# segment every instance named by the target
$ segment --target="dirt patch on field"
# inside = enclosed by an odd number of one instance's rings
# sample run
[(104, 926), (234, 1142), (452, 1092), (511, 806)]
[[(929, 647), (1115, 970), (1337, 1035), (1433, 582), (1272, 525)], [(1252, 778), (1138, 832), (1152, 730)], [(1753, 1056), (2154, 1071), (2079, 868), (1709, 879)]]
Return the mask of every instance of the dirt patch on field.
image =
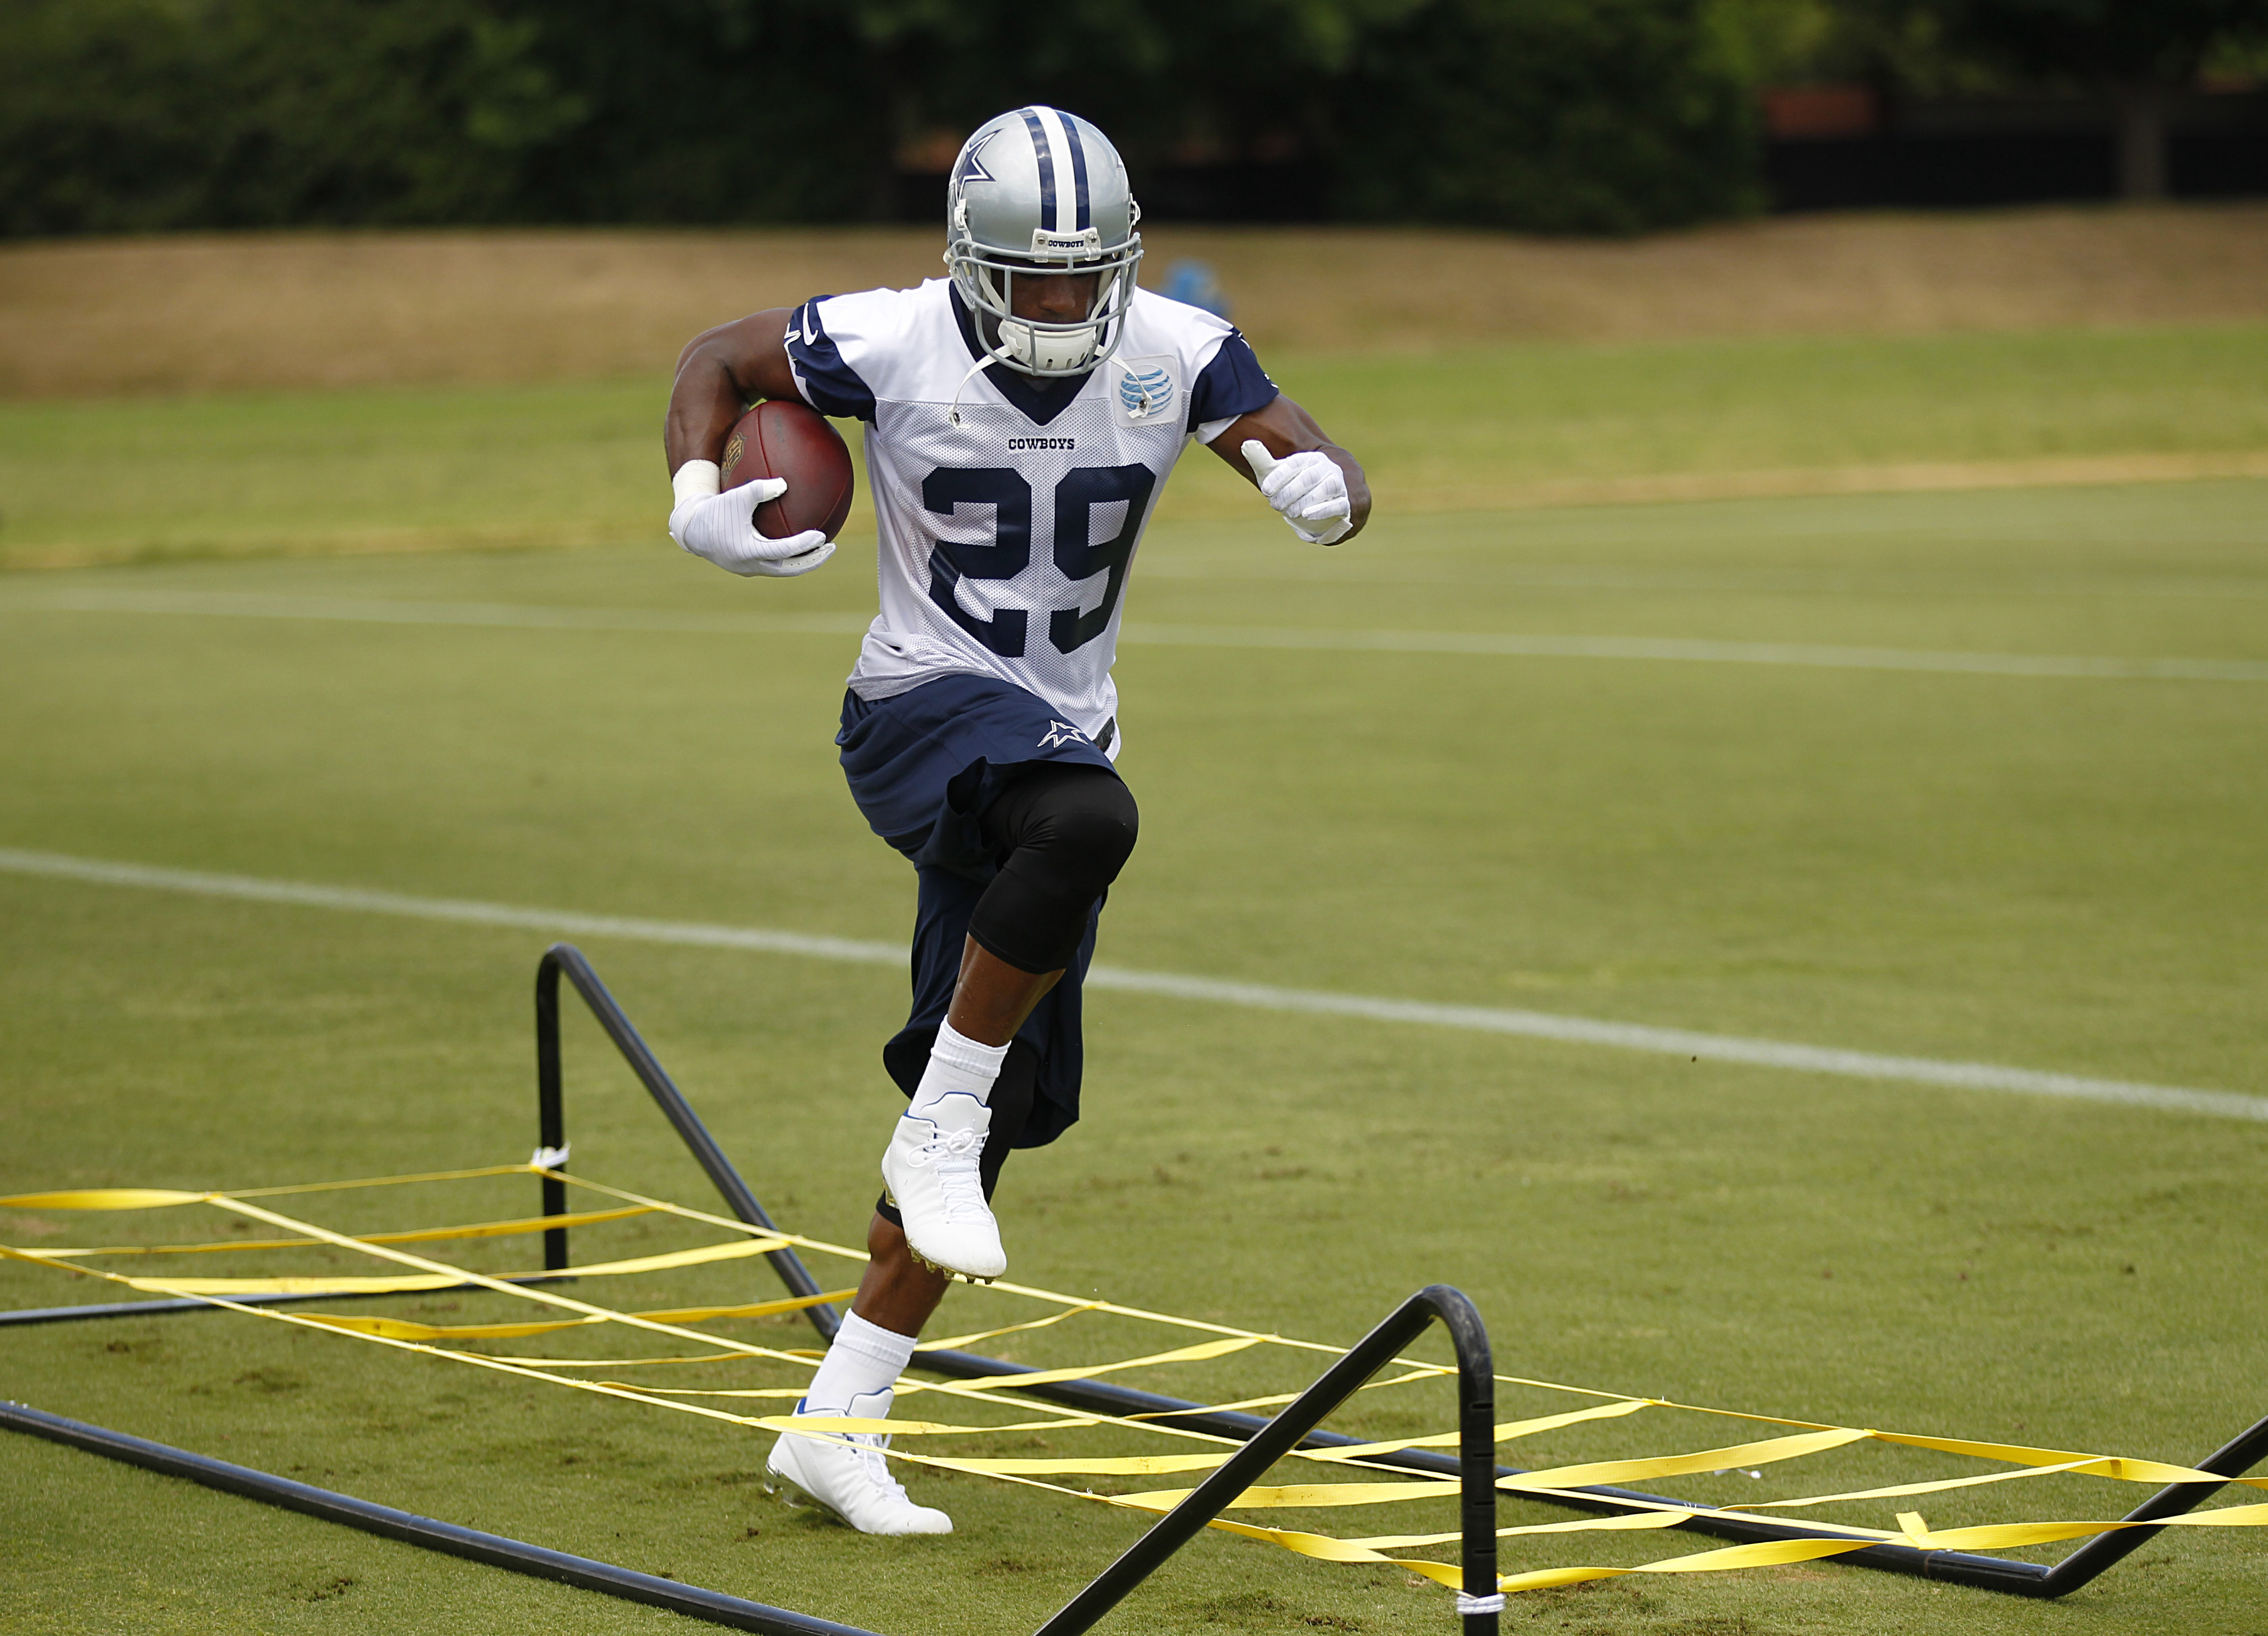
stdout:
[[(712, 323), (819, 292), (910, 283), (939, 272), (939, 234), (928, 229), (745, 232), (549, 231), (251, 234), (16, 245), (0, 248), (0, 394), (16, 399), (419, 382), (543, 380), (666, 372), (687, 338)], [(1606, 341), (1785, 333), (1893, 333), (2221, 321), (2268, 318), (2268, 204), (2212, 208), (2062, 210), (1963, 216), (1800, 217), (1612, 242), (1378, 230), (1153, 229), (1149, 283), (1182, 255), (1210, 262), (1255, 342), (1270, 352), (1448, 348), (1522, 339)]]

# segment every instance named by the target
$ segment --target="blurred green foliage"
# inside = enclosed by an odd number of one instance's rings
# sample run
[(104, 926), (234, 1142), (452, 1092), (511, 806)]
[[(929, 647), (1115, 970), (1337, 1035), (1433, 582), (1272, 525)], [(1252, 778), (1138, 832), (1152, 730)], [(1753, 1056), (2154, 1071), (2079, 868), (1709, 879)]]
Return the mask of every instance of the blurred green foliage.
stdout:
[[(0, 235), (294, 225), (537, 222), (738, 223), (893, 219), (923, 196), (906, 164), (1018, 101), (1048, 100), (1092, 117), (1118, 140), (1142, 188), (1168, 166), (1244, 165), (1255, 215), (1310, 214), (1317, 199), (1339, 218), (1620, 233), (1747, 212), (1758, 205), (1756, 88), (1769, 85), (1854, 78), (1924, 96), (2046, 86), (2102, 93), (2257, 68), (2268, 41), (2268, 0), (1092, 0), (1046, 8), (993, 0), (11, 0), (0, 9)], [(1290, 212), (1261, 209), (1279, 181), (1302, 201)]]
[(537, 22), (460, 0), (18, 0), (0, 11), (0, 229), (13, 234), (217, 225), (489, 220), (512, 213), (526, 158), (587, 117), (588, 103), (539, 55)]
[(1347, 217), (1623, 232), (1741, 211), (1755, 203), (1753, 119), (1739, 61), (1707, 0), (1105, 0), (1045, 9), (994, 0), (13, 0), (0, 11), (0, 232), (11, 235), (291, 224), (843, 221), (888, 217), (901, 207), (902, 151), (1028, 99), (1074, 107), (1113, 133), (1141, 180), (1164, 165), (1228, 161), (1295, 170)]

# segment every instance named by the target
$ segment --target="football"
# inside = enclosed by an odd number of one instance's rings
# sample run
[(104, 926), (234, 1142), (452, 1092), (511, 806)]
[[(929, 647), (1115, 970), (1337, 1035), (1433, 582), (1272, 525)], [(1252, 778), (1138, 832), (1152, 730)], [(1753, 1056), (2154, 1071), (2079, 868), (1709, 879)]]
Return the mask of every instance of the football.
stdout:
[(758, 506), (753, 517), (757, 532), (770, 538), (781, 538), (815, 528), (832, 541), (846, 521), (854, 494), (854, 468), (845, 441), (822, 416), (799, 402), (770, 399), (756, 405), (736, 424), (729, 436), (720, 461), (722, 486), (727, 490), (762, 477), (784, 477), (789, 485), (784, 496)]

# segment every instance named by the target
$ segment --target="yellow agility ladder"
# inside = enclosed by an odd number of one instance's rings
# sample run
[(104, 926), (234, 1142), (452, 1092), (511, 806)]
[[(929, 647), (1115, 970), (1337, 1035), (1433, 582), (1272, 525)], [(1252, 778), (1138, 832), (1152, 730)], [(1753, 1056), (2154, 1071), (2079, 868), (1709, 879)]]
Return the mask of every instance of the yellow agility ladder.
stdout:
[[(2268, 1526), (2268, 1502), (2195, 1509), (2227, 1484), (2268, 1489), (2242, 1473), (2268, 1452), (2268, 1419), (2196, 1467), (2096, 1453), (1810, 1422), (1493, 1373), (1478, 1315), (1455, 1290), (1422, 1290), (1351, 1349), (1002, 1282), (971, 1295), (998, 1309), (976, 1330), (923, 1345), (899, 1400), (937, 1402), (933, 1419), (791, 1418), (822, 1351), (750, 1341), (731, 1327), (804, 1313), (825, 1338), (851, 1288), (821, 1289), (798, 1251), (857, 1266), (864, 1252), (778, 1230), (578, 950), (560, 943), (544, 954), (537, 981), (540, 1148), (526, 1164), (230, 1191), (109, 1188), (0, 1197), (0, 1208), (97, 1212), (217, 1211), (237, 1235), (39, 1249), (0, 1245), (0, 1256), (168, 1298), (84, 1313), (213, 1308), (747, 1430), (827, 1439), (887, 1433), (887, 1457), (1161, 1517), (1139, 1542), (1044, 1626), (1039, 1636), (1078, 1636), (1185, 1541), (1208, 1527), (1322, 1561), (1395, 1566), (1455, 1591), (1466, 1636), (1493, 1636), (1505, 1595), (1624, 1575), (1725, 1572), (1833, 1558), (2036, 1597), (2074, 1589), (2161, 1529)], [(845, 1626), (372, 1505), (3, 1403), (0, 1423), (403, 1539), (778, 1636), (843, 1636)], [(571, 984), (735, 1213), (724, 1217), (565, 1172), (558, 995), (563, 976)], [(537, 1176), (542, 1212), (438, 1226), (326, 1226), (254, 1201), (323, 1193), (361, 1217), (407, 1190), (477, 1190)], [(1530, 1550), (1655, 1529), (1701, 1533), (1734, 1544), (1652, 1560), (1497, 1569), (1500, 1541)], [(2076, 1481), (2164, 1485), (2140, 1507), (2073, 1506), (2097, 1520), (2018, 1520), (2016, 1498)], [(472, 1322), (299, 1308), (444, 1293), (490, 1313)], [(789, 1286), (784, 1300), (721, 1301), (701, 1282), (762, 1256)], [(1340, 1509), (1431, 1506), (1399, 1531), (1351, 1538), (1326, 1530)], [(1454, 1380), (1457, 1426), (1424, 1432), (1406, 1387)], [(1828, 1466), (1823, 1492), (1748, 1495), (1806, 1458)], [(568, 1229), (629, 1236), (623, 1253), (570, 1266)], [(484, 1271), (471, 1262), (541, 1233), (542, 1268)], [(2053, 1568), (1980, 1554), (2097, 1536)], [(605, 1278), (652, 1294), (603, 1306), (553, 1286)], [(1416, 1359), (1403, 1350), (1438, 1319), (1450, 1333), (1455, 1363)], [(1034, 1367), (961, 1350), (1001, 1339), (1067, 1360)], [(1395, 1434), (1366, 1439), (1315, 1428), (1345, 1404)], [(1499, 1502), (1593, 1514), (1498, 1527)], [(1532, 1439), (1553, 1458), (1535, 1470), (1497, 1464), (1498, 1448)], [(1926, 1496), (1970, 1514), (1954, 1527), (1898, 1507)], [(1694, 1416), (1740, 1423), (1746, 1441), (1679, 1430)], [(1659, 1424), (1681, 1451), (1631, 1455), (1632, 1438)], [(1105, 1376), (1192, 1382), (1168, 1397)], [(1496, 1405), (1508, 1389), (1536, 1411), (1498, 1420)], [(1041, 1434), (1077, 1452), (1016, 1455)], [(0, 1316), (1, 1323), (84, 1315), (67, 1308)], [(1457, 1564), (1408, 1553), (1459, 1544)], [(1634, 1483), (1675, 1485), (1691, 1494), (1636, 1492)]]
[[(863, 1251), (726, 1218), (541, 1165), (523, 1164), (242, 1191), (106, 1189), (0, 1197), (5, 1209), (109, 1212), (191, 1209), (217, 1213), (271, 1234), (39, 1249), (0, 1245), (0, 1256), (574, 1391), (597, 1394), (747, 1430), (824, 1438), (890, 1433), (889, 1459), (991, 1478), (1079, 1501), (1172, 1514), (1207, 1487), (1146, 1486), (1140, 1479), (1231, 1477), (1200, 1524), (1328, 1562), (1395, 1565), (1475, 1599), (1472, 1530), (1432, 1527), (1355, 1537), (1246, 1516), (1459, 1501), (1457, 1477), (1410, 1472), (1411, 1456), (1474, 1444), (1473, 1427), (1300, 1447), (1307, 1426), (1266, 1422), (1276, 1436), (1242, 1438), (1204, 1427), (1236, 1413), (1292, 1404), (1313, 1391), (1251, 1391), (1268, 1359), (1330, 1358), (1340, 1397), (1399, 1408), (1397, 1388), (1458, 1375), (1459, 1367), (1401, 1355), (1399, 1347), (1463, 1299), (1436, 1286), (1386, 1345), (1350, 1349), (1004, 1282), (969, 1293), (1003, 1309), (987, 1327), (924, 1344), (915, 1367), (968, 1345), (1016, 1335), (1057, 1349), (1081, 1328), (1172, 1332), (1177, 1343), (1095, 1360), (964, 1380), (902, 1380), (899, 1400), (935, 1399), (954, 1419), (790, 1418), (821, 1352), (747, 1340), (724, 1327), (847, 1300), (849, 1287), (770, 1301), (608, 1306), (533, 1279), (673, 1281), (788, 1249), (856, 1265)], [(2002, 1551), (2134, 1529), (2268, 1527), (2268, 1502), (2144, 1519), (1991, 1521), (1948, 1527), (1898, 1509), (1895, 1527), (1773, 1514), (2007, 1493), (2007, 1485), (2079, 1478), (2128, 1484), (2268, 1487), (2268, 1480), (2107, 1454), (1823, 1424), (1488, 1373), (1486, 1387), (1556, 1396), (1574, 1406), (1485, 1424), (1489, 1544), (1701, 1526), (1712, 1532), (1769, 1525), (1773, 1537), (1626, 1566), (1543, 1566), (1483, 1580), (1497, 1595), (1626, 1574), (1694, 1573), (1784, 1565), (1892, 1547), (1932, 1553)], [(453, 1184), (529, 1175), (592, 1197), (593, 1207), (574, 1212), (347, 1233), (254, 1201), (290, 1195)], [(1871, 1446), (1953, 1456), (1992, 1469), (1728, 1502), (1597, 1491), (1688, 1478), (1706, 1493), (1800, 1460)], [(1771, 1434), (1658, 1455), (1579, 1460), (1500, 1475), (1493, 1450), (1509, 1442), (1697, 1415), (1770, 1430)], [(565, 1226), (641, 1234), (700, 1232), (705, 1242), (543, 1271), (486, 1271), (431, 1248), (496, 1244)], [(1232, 1361), (1230, 1388), (1162, 1411), (1065, 1408), (1047, 1389), (1148, 1371), (1182, 1372)], [(506, 1302), (489, 1321), (453, 1323), (259, 1304), (280, 1297), (364, 1298), (446, 1291)], [(1495, 1527), (1498, 1497), (1595, 1506), (1610, 1515)], [(1039, 1433), (1094, 1450), (1037, 1457), (991, 1453), (1000, 1440)], [(288, 1271), (293, 1251), (384, 1269), (354, 1273)], [(212, 1256), (268, 1261), (273, 1271), (210, 1276), (188, 1269)], [(1407, 1554), (1465, 1539), (1462, 1565)], [(1284, 1482), (1252, 1481), (1279, 1463), (1296, 1463)]]

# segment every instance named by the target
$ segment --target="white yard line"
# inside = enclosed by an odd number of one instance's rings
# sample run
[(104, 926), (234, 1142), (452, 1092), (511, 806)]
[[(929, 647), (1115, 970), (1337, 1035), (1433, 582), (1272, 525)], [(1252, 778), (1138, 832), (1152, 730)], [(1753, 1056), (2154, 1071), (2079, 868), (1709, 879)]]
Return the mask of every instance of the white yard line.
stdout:
[[(1839, 1076), (2081, 1100), (2268, 1122), (2268, 1097), (2115, 1080), (1983, 1064), (1888, 1055), (1512, 1009), (1435, 1004), (1097, 966), (1088, 974), (1088, 986), (1253, 1008), (1481, 1031)], [(907, 957), (902, 946), (761, 929), (590, 914), (104, 861), (44, 852), (0, 849), (0, 871), (85, 882), (538, 931), (549, 935), (610, 937), (666, 944), (730, 948), (902, 968)]]
[(1719, 663), (2028, 676), (2268, 682), (2268, 662), (2230, 660), (2012, 654), (1694, 639), (1138, 624), (1128, 624), (1122, 640), (1139, 644)]
[(96, 588), (36, 589), (0, 593), (0, 612), (49, 611), (195, 615), (391, 624), (711, 634), (832, 634), (864, 631), (871, 617), (847, 614), (708, 614), (693, 611), (318, 597), (279, 594)]
[[(2255, 660), (2021, 654), (1699, 639), (1171, 624), (1129, 622), (1121, 633), (1123, 645), (1711, 663), (2038, 677), (2268, 682), (2268, 662)], [(855, 633), (865, 630), (869, 619), (857, 614), (739, 614), (325, 598), (249, 593), (45, 588), (0, 595), (0, 612), (67, 612), (204, 615), (401, 624), (737, 635)]]

